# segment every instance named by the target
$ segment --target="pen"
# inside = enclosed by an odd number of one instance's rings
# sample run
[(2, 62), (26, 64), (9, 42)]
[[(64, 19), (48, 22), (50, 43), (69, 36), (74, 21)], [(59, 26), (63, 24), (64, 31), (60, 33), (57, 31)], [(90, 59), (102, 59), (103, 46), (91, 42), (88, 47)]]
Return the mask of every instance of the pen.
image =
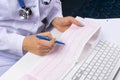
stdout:
[[(44, 37), (46, 36), (36, 35), (37, 38), (50, 41), (51, 39), (52, 38)], [(60, 41), (55, 41), (55, 43), (61, 44), (65, 45), (63, 44), (66, 44)]]

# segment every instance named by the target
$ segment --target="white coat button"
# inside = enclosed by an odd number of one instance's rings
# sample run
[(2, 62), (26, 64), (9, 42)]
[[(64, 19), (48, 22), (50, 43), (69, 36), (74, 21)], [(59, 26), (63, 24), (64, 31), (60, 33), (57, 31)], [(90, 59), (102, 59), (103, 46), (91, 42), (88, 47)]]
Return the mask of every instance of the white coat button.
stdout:
[(37, 26), (36, 22), (34, 25)]

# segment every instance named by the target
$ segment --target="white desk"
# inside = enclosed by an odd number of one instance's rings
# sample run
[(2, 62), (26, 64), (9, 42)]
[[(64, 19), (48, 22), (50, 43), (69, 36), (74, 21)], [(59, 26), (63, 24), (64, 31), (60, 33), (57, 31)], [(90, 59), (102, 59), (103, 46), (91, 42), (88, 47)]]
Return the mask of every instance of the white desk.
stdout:
[[(5, 80), (18, 80), (19, 76), (20, 77), (29, 71), (32, 67), (33, 66), (34, 66), (39, 59), (39, 56), (31, 54), (32, 53), (28, 53), (23, 57), (10, 69), (0, 78), (0, 80), (4, 80), (2, 79), (3, 77), (7, 78)], [(100, 36), (104, 39), (105, 39), (114, 43), (120, 44), (120, 36), (119, 38), (120, 30), (120, 19), (116, 19), (104, 20), (96, 20), (90, 19), (92, 20), (100, 24), (101, 24), (102, 28), (101, 27), (101, 32)], [(55, 34), (52, 36), (57, 36), (57, 38), (62, 34), (60, 33), (59, 32), (54, 29), (52, 32), (52, 34)], [(119, 75), (116, 80), (120, 80), (120, 73)], [(55, 33), (57, 32), (57, 34)]]

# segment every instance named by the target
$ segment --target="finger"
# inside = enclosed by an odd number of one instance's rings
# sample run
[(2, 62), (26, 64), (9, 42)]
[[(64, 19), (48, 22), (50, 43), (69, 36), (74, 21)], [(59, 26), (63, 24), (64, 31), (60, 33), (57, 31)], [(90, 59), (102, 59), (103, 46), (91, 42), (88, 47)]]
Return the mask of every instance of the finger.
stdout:
[(37, 52), (32, 52), (31, 50), (31, 52), (36, 54), (39, 55), (43, 55), (51, 51), (53, 49), (47, 48), (44, 47), (44, 50), (43, 47), (41, 48), (39, 48), (35, 51)]
[(39, 40), (38, 44), (42, 47), (49, 48), (51, 49), (54, 45), (55, 40), (53, 39), (49, 41), (45, 40)]
[(45, 46), (41, 46), (37, 49), (42, 50), (46, 50), (51, 48)]
[(76, 18), (71, 18), (71, 23), (72, 23), (78, 26), (81, 26), (80, 22), (75, 19)]
[(52, 38), (52, 40), (50, 40), (50, 44), (51, 50), (53, 48), (56, 40), (56, 38)]
[(43, 56), (47, 55), (50, 51), (51, 50), (43, 50), (39, 52), (38, 51), (37, 55)]
[(53, 48), (56, 40), (57, 39), (53, 38), (49, 41), (49, 44), (48, 46), (51, 50)]
[(52, 38), (50, 41), (51, 44), (54, 44), (56, 40), (56, 38)]
[(44, 46), (45, 47), (42, 46), (38, 49), (40, 50), (52, 50), (52, 49), (54, 45), (50, 46), (52, 47)]
[(70, 20), (71, 24), (72, 24), (72, 23), (78, 26), (84, 27), (83, 26), (85, 25), (82, 24), (73, 17), (69, 16), (70, 17), (66, 17)]
[(45, 49), (47, 50), (43, 50), (40, 52), (44, 55), (48, 54), (51, 50), (49, 49)]
[(38, 34), (46, 37), (52, 38), (52, 34), (49, 32), (46, 32)]

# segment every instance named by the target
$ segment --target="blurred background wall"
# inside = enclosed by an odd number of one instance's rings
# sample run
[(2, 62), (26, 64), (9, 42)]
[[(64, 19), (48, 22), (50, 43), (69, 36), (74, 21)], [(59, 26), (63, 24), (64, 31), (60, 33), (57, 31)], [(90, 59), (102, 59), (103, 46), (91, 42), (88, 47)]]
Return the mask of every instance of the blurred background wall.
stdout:
[(62, 1), (62, 5), (63, 11), (64, 16), (75, 16), (73, 17), (78, 16), (84, 17), (97, 18), (120, 18), (120, 0), (60, 0)]

